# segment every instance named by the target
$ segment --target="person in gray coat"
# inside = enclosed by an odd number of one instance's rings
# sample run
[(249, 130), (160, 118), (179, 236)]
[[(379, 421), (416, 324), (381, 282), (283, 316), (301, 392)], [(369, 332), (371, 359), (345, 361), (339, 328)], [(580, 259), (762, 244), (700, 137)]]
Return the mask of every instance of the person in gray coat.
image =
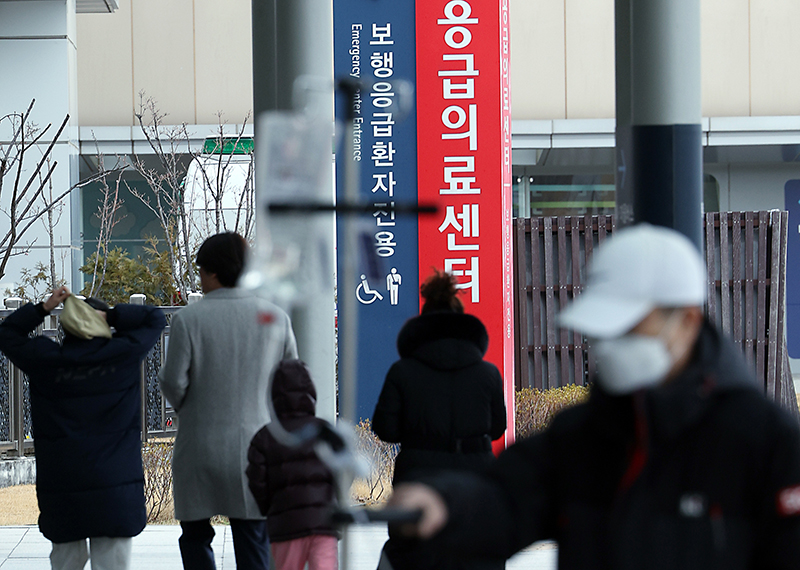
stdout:
[(209, 520), (212, 516), (223, 515), (230, 518), (237, 569), (268, 569), (269, 547), (266, 523), (249, 489), (246, 474), (248, 445), (256, 433), (269, 419), (266, 398), (270, 374), (281, 360), (298, 358), (296, 342), (289, 317), (284, 311), (253, 293), (234, 288), (243, 268), (248, 245), (240, 235), (228, 232), (209, 237), (198, 250), (197, 258), (204, 299), (177, 312), (171, 320), (167, 358), (159, 374), (161, 390), (178, 414), (178, 432), (175, 443), (173, 463), (175, 517), (181, 521), (182, 533), (179, 542), (184, 568), (195, 570), (215, 569), (211, 543), (215, 534)]

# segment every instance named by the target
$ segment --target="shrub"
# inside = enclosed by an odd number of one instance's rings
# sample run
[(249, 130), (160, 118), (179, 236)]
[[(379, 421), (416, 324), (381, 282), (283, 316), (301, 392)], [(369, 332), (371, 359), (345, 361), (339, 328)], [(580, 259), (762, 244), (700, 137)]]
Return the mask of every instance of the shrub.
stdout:
[[(173, 514), (172, 475), (172, 461), (174, 445), (174, 438), (164, 440), (147, 442), (142, 445), (142, 455), (145, 479), (144, 489), (148, 516), (147, 523), (152, 524), (176, 524)], [(216, 515), (210, 519), (211, 525), (230, 525), (229, 520), (226, 516)]]
[[(372, 505), (387, 499), (391, 488), (395, 459), (399, 450), (399, 445), (386, 443), (380, 440), (371, 429), (371, 422), (367, 418), (355, 426), (357, 451), (370, 462), (370, 476), (355, 481), (352, 488), (352, 499), (359, 504)], [(174, 524), (172, 492), (172, 463), (174, 439), (150, 441), (142, 445), (142, 456), (145, 479), (144, 490), (149, 523)], [(212, 524), (229, 524), (228, 518), (217, 516), (212, 518)]]
[[(125, 250), (119, 247), (114, 247), (105, 254), (96, 252), (92, 253), (80, 269), (88, 279), (81, 294), (94, 296), (102, 299), (111, 305), (128, 302), (131, 295), (137, 293), (145, 294), (147, 304), (166, 306), (178, 304), (179, 297), (173, 285), (167, 252), (158, 250), (158, 241), (153, 238), (148, 238), (148, 243), (144, 249), (144, 256), (133, 257)], [(94, 288), (92, 292), (94, 272), (99, 272)]]
[(357, 439), (357, 451), (367, 459), (370, 465), (370, 475), (362, 479), (356, 479), (353, 485), (351, 493), (354, 501), (361, 504), (369, 505), (377, 503), (387, 499), (390, 490), (393, 476), (395, 460), (399, 450), (399, 445), (384, 442), (371, 430), (371, 422), (368, 418), (360, 421), (355, 427)]
[(172, 508), (172, 462), (174, 439), (163, 441), (155, 441), (144, 443), (142, 447), (142, 456), (145, 479), (144, 491), (148, 516), (148, 523), (165, 523), (172, 522), (173, 515)]
[(516, 392), (515, 398), (516, 408), (515, 425), (517, 439), (523, 439), (543, 430), (548, 426), (554, 415), (563, 409), (587, 400), (589, 392), (588, 387), (573, 385), (541, 391), (536, 389), (526, 388)]
[(37, 262), (32, 270), (24, 267), (21, 271), (17, 287), (13, 289), (6, 289), (5, 292), (6, 297), (18, 297), (33, 302), (47, 299), (53, 289), (67, 284), (64, 279), (58, 279), (54, 282), (49, 268), (43, 262)]

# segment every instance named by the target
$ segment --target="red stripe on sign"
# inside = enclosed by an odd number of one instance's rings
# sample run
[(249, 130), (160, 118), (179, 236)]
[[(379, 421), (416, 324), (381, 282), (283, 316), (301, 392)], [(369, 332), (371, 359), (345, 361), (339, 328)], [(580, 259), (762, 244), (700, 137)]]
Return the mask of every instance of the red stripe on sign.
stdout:
[(509, 429), (502, 446), (513, 443), (514, 409), (512, 263), (511, 238), (511, 158), (508, 0), (416, 0), (417, 75), (418, 197), (420, 203), (436, 203), (440, 212), (434, 216), (421, 216), (419, 220), (419, 262), (420, 282), (428, 277), (434, 269), (444, 269), (457, 277), (466, 311), (479, 317), (489, 331), (490, 343), (486, 358), (497, 366), (503, 374)]
[(785, 488), (777, 494), (776, 499), (777, 512), (779, 516), (788, 517), (800, 514), (800, 485), (796, 485), (794, 486)]

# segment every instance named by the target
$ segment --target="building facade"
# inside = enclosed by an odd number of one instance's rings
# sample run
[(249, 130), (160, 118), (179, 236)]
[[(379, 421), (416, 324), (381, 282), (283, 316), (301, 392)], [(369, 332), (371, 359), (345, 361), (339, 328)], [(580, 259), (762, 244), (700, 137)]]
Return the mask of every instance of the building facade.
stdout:
[[(125, 157), (152, 153), (138, 125), (137, 112), (141, 96), (154, 98), (166, 124), (185, 124), (196, 147), (223, 122), (235, 133), (249, 117), (253, 99), (251, 0), (0, 0), (0, 69), (5, 85), (0, 94), (0, 113), (21, 109), (36, 97), (34, 121), (58, 124), (68, 112), (70, 125), (57, 145), (56, 185), (66, 187), (96, 169), (96, 154)], [(614, 208), (614, 0), (510, 0), (514, 216), (612, 213)], [(794, 0), (701, 0), (704, 174), (706, 211), (785, 209), (785, 186), (800, 177), (800, 64), (800, 36), (793, 32), (800, 24), (800, 4)], [(92, 218), (98, 200), (96, 187), (74, 192), (64, 207), (56, 234), (64, 277), (77, 289), (83, 277), (77, 269), (94, 246)], [(126, 197), (127, 221), (116, 230), (114, 238), (131, 248), (140, 247), (153, 225), (145, 207)], [(0, 295), (15, 282), (22, 267), (30, 267), (48, 251), (41, 228), (22, 244), (0, 285)], [(125, 176), (132, 187), (144, 182), (131, 173)]]
[[(515, 182), (515, 216), (614, 211), (614, 0), (511, 0), (512, 145)], [(93, 137), (97, 137), (107, 151), (128, 152), (137, 145), (135, 110), (141, 91), (155, 98), (171, 123), (187, 122), (199, 134), (217, 123), (220, 110), (231, 124), (240, 123), (252, 108), (252, 73), (250, 1), (232, 0), (221, 3), (208, 0), (122, 0), (114, 14), (80, 14), (77, 18), (77, 98), (81, 154), (92, 154)], [(800, 61), (791, 56), (800, 50), (800, 38), (792, 31), (800, 21), (800, 4), (791, 0), (701, 0), (705, 206), (707, 210), (757, 210), (784, 208), (784, 186), (788, 180), (800, 178), (800, 99), (795, 95), (800, 87)]]

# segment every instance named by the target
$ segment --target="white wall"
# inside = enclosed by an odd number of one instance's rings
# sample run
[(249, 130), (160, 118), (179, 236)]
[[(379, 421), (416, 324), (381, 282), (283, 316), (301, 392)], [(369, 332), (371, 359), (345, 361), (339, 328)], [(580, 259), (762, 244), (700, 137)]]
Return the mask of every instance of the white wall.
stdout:
[[(112, 14), (82, 14), (78, 16), (80, 106), (82, 125), (131, 125), (138, 91), (144, 89), (159, 101), (163, 110), (172, 114), (171, 123), (215, 124), (215, 113), (223, 109), (231, 122), (239, 122), (252, 105), (251, 0), (120, 0), (119, 10)], [(614, 0), (510, 0), (512, 111), (513, 119), (609, 118), (614, 116)], [(703, 116), (800, 115), (800, 99), (795, 95), (800, 89), (800, 36), (794, 32), (800, 27), (800, 3), (795, 0), (701, 0), (701, 47)]]
[[(526, 119), (604, 118), (614, 116), (614, 0), (510, 0), (511, 42), (512, 115), (515, 120)], [(800, 89), (800, 35), (795, 32), (800, 26), (800, 3), (796, 0), (701, 0), (701, 34), (702, 112), (705, 117), (792, 115), (800, 115), (800, 99), (796, 95)]]
[[(3, 79), (3, 87), (0, 91), (0, 114), (25, 111), (32, 99), (36, 100), (30, 120), (43, 128), (49, 123), (53, 124), (41, 144), (26, 155), (24, 175), (32, 173), (45, 148), (66, 116), (70, 114), (70, 121), (55, 147), (52, 157), (57, 164), (53, 177), (54, 193), (59, 194), (77, 182), (78, 170), (77, 91), (76, 78), (77, 50), (75, 40), (75, 0), (28, 1), (0, 2), (0, 61), (0, 75)], [(49, 264), (49, 251), (45, 227), (37, 222), (19, 244), (26, 253), (13, 258), (6, 270), (6, 276), (0, 279), (0, 297), (4, 297), (5, 288), (12, 286), (22, 268), (32, 268), (38, 260)], [(76, 277), (77, 269), (73, 263), (73, 245), (78, 244), (80, 227), (72, 225), (73, 211), (68, 199), (61, 209), (59, 222), (55, 232), (58, 251), (57, 263), (69, 283)], [(3, 194), (0, 198), (0, 206), (7, 208), (10, 204), (10, 182), (7, 177)], [(0, 213), (0, 232), (5, 233), (9, 220)], [(0, 133), (0, 140), (8, 140), (9, 128)]]
[(800, 163), (788, 163), (786, 164), (762, 164), (704, 165), (704, 171), (715, 176), (720, 184), (720, 209), (731, 211), (754, 211), (776, 209), (784, 209), (784, 184), (791, 179), (800, 179)]
[(119, 126), (136, 124), (134, 114), (142, 90), (157, 101), (161, 111), (169, 114), (165, 121), (169, 124), (217, 124), (217, 112), (222, 111), (230, 123), (241, 123), (252, 107), (251, 0), (120, 0), (118, 10), (111, 14), (81, 14), (77, 16), (78, 38), (78, 79), (80, 87), (81, 124), (89, 126)]

